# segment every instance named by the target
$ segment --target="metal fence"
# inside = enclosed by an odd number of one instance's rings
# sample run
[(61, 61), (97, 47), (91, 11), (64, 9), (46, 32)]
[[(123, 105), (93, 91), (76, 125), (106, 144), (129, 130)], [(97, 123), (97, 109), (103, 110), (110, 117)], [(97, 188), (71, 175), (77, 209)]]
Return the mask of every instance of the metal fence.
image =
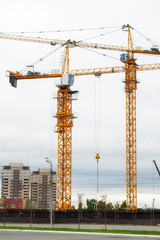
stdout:
[[(79, 211), (74, 210), (76, 211), (53, 211), (52, 219), (53, 225), (56, 224), (64, 224), (75, 223), (79, 225), (84, 223), (107, 224), (124, 224), (147, 225), (156, 225), (160, 223), (160, 211), (152, 211), (154, 210), (139, 212), (131, 212), (109, 211), (103, 211), (105, 212), (96, 211), (90, 210), (92, 211), (85, 210)], [(50, 211), (48, 210), (11, 210), (4, 209), (0, 210), (0, 222), (4, 224), (5, 225), (8, 223), (41, 223), (45, 224), (50, 223)]]

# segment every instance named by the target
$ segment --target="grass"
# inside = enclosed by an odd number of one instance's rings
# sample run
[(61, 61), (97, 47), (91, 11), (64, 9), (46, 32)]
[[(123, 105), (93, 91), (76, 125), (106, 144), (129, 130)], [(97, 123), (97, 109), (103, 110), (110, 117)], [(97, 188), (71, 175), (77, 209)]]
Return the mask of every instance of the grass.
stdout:
[(94, 229), (84, 229), (66, 228), (52, 228), (34, 227), (23, 227), (5, 226), (0, 226), (0, 229), (20, 230), (31, 230), (48, 231), (64, 231), (81, 232), (98, 233), (111, 233), (124, 234), (128, 234), (145, 235), (160, 235), (160, 231), (154, 231), (136, 230), (112, 230)]

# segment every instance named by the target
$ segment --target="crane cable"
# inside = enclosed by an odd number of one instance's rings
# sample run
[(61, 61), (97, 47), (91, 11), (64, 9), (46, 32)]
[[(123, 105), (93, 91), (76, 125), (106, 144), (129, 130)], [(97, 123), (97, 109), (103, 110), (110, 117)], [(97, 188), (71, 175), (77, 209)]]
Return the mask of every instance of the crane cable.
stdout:
[[(33, 67), (45, 59), (49, 56), (54, 53), (65, 45), (66, 45), (67, 42), (63, 44), (59, 47), (50, 52), (41, 58), (36, 61), (30, 65), (29, 66), (31, 67), (26, 67), (26, 68), (20, 71), (20, 74), (24, 73), (26, 71), (32, 67)], [(103, 56), (115, 59), (119, 61), (119, 59), (112, 56), (106, 54), (102, 54), (102, 53), (89, 49), (87, 49), (83, 47), (80, 47), (87, 50), (88, 50), (88, 51), (96, 53)], [(84, 39), (87, 40), (91, 39), (106, 35), (107, 34), (121, 30), (122, 29), (117, 29), (119, 30), (114, 30), (110, 32), (107, 32), (103, 34), (97, 35), (93, 37), (86, 39)], [(81, 41), (77, 41), (78, 43), (84, 41), (85, 40), (80, 40)], [(73, 45), (73, 42), (72, 45), (77, 46), (75, 41)]]
[(96, 155), (95, 158), (97, 161), (97, 194), (99, 191), (99, 167), (100, 151), (100, 112), (101, 100), (100, 102), (101, 98), (101, 85), (100, 76), (96, 78), (99, 78), (97, 79), (99, 80), (95, 79), (95, 151)]
[(144, 38), (148, 41), (152, 43), (152, 44), (159, 45), (153, 41), (152, 40), (141, 33), (133, 28), (132, 28), (134, 31)]
[(71, 45), (78, 47), (87, 51), (88, 51), (101, 55), (105, 57), (111, 58), (119, 61), (119, 58), (114, 57), (109, 55), (98, 52), (84, 47), (76, 45), (76, 42), (70, 44), (73, 44)]
[(99, 37), (101, 37), (108, 34), (122, 30), (121, 29), (120, 27), (119, 29), (108, 32), (107, 32), (93, 36), (89, 38), (88, 38), (78, 41), (78, 43), (89, 40)]
[(26, 71), (30, 68), (33, 67), (48, 57), (52, 54), (54, 53), (64, 46), (66, 43), (62, 45), (50, 52), (41, 58), (36, 61), (29, 66), (31, 67), (26, 67), (26, 68), (20, 71), (20, 74), (24, 73)]
[(109, 27), (102, 27), (88, 28), (70, 29), (55, 30), (45, 31), (30, 31), (26, 32), (28, 31), (24, 32), (26, 31), (16, 32), (2, 32), (0, 33), (11, 34), (24, 34), (28, 33), (27, 34), (29, 33), (34, 34), (34, 33), (36, 34), (40, 33), (38, 34), (45, 33), (53, 33), (51, 32), (55, 33), (68, 32), (76, 32), (80, 31), (78, 32), (87, 31), (102, 30), (113, 28), (118, 28), (122, 26), (111, 26)]
[[(53, 84), (53, 78), (51, 78), (49, 84), (50, 82), (50, 91), (49, 95), (50, 101), (50, 128), (49, 143), (49, 151), (50, 159), (54, 160), (54, 148), (55, 144), (54, 144), (53, 123), (53, 118), (54, 120), (53, 116), (54, 106), (53, 95), (55, 84)], [(55, 53), (54, 58), (52, 62), (52, 58), (50, 55), (50, 68), (51, 70), (54, 64), (54, 70), (55, 68), (56, 55)], [(51, 46), (50, 46), (51, 48), (53, 47)]]

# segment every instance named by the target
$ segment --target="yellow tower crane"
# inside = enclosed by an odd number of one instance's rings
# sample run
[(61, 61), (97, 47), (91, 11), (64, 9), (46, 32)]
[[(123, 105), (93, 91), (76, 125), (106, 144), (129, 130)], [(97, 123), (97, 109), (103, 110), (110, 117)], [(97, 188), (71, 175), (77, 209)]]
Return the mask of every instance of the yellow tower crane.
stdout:
[[(24, 41), (43, 43), (54, 45), (58, 44), (67, 46), (61, 74), (51, 74), (35, 73), (23, 75), (18, 72), (14, 72), (8, 71), (10, 75), (10, 82), (12, 86), (17, 87), (17, 80), (24, 79), (51, 78), (61, 77), (61, 82), (57, 85), (59, 89), (57, 93), (57, 115), (56, 113), (57, 120), (58, 144), (58, 156), (57, 179), (57, 205), (56, 209), (71, 209), (71, 177), (72, 169), (71, 171), (72, 139), (72, 128), (73, 124), (72, 120), (74, 116), (72, 112), (72, 95), (76, 92), (69, 90), (74, 81), (74, 76), (89, 75), (98, 75), (110, 73), (116, 73), (125, 72), (126, 109), (126, 195), (127, 211), (137, 211), (137, 166), (136, 133), (136, 96), (137, 82), (136, 73), (137, 71), (160, 70), (160, 63), (137, 65), (134, 57), (134, 53), (160, 55), (159, 49), (143, 50), (138, 50), (134, 49), (132, 40), (130, 24), (123, 27), (128, 29), (128, 47), (107, 45), (103, 44), (89, 43), (72, 41), (68, 41), (52, 39), (40, 38), (24, 36), (8, 34), (0, 34), (0, 39), (6, 39)], [(121, 54), (121, 60), (126, 66), (119, 66), (99, 68), (81, 69), (76, 69), (69, 72), (69, 47), (74, 46), (109, 50), (126, 52), (125, 54)]]
[(63, 64), (61, 76), (61, 82), (57, 86), (59, 89), (57, 93), (57, 115), (56, 113), (57, 121), (57, 126), (56, 124), (58, 135), (58, 157), (57, 180), (57, 204), (56, 209), (72, 209), (71, 202), (71, 192), (72, 158), (72, 134), (73, 120), (74, 116), (72, 112), (72, 96), (78, 91), (70, 91), (70, 87), (73, 83), (74, 80), (73, 75), (69, 74), (69, 41), (66, 44), (66, 51)]

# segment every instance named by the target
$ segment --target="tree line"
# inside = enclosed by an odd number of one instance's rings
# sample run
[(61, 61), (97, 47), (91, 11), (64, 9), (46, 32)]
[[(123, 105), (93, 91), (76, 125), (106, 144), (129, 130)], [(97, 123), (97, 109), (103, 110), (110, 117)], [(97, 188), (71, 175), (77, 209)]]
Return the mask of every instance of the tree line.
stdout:
[(126, 200), (122, 201), (122, 203), (117, 202), (114, 204), (111, 202), (106, 203), (106, 201), (102, 199), (103, 200), (98, 201), (95, 199), (87, 199), (86, 202), (86, 206), (83, 207), (83, 204), (80, 198), (79, 197), (78, 208), (80, 210), (86, 209), (89, 210), (106, 211), (115, 210), (126, 210)]

